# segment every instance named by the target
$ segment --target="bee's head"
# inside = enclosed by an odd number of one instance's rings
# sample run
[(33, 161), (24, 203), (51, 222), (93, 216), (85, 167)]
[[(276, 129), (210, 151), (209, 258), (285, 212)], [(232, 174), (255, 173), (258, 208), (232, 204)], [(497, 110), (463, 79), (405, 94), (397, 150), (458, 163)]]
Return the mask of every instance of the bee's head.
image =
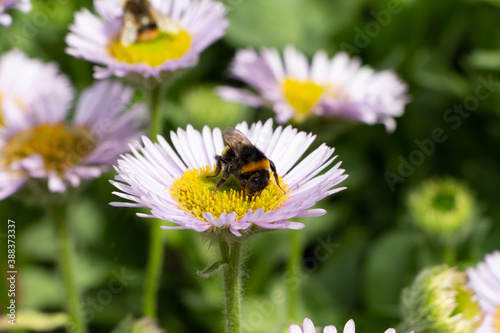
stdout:
[(260, 171), (255, 171), (250, 177), (247, 182), (246, 187), (250, 195), (253, 195), (258, 194), (268, 185), (270, 178), (270, 174), (268, 170), (258, 170)]

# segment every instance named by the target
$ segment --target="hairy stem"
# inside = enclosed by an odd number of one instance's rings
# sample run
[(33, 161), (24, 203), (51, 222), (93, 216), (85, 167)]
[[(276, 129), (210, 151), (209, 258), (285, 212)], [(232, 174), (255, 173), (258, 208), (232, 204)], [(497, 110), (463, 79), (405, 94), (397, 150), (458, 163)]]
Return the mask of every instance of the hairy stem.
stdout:
[(220, 242), (220, 247), (222, 259), (225, 263), (223, 270), (223, 275), (225, 291), (225, 321), (226, 333), (241, 333), (240, 320), (241, 294), (241, 242), (234, 242), (230, 243), (223, 241)]

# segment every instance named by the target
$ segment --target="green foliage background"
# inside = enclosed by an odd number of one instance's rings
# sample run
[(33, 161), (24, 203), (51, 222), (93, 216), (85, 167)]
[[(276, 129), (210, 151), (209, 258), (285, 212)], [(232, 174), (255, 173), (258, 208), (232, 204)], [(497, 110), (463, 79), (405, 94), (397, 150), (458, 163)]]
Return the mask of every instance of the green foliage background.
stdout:
[[(277, 231), (247, 243), (243, 319), (249, 332), (284, 332), (290, 323), (286, 317), (285, 280), (292, 278), (301, 284), (301, 319), (308, 316), (317, 325), (333, 324), (340, 328), (350, 318), (354, 319), (359, 332), (380, 332), (399, 323), (398, 305), (400, 292), (422, 267), (440, 262), (431, 246), (405, 222), (405, 200), (407, 192), (427, 178), (447, 175), (463, 180), (475, 193), (482, 214), (473, 237), (460, 248), (459, 259), (462, 266), (480, 261), (484, 254), (500, 247), (500, 205), (495, 204), (500, 196), (500, 87), (479, 104), (478, 109), (465, 118), (461, 116), (452, 122), (444, 116), (447, 111), (474, 94), (482, 78), (500, 83), (500, 2), (471, 0), (226, 0), (230, 25), (226, 36), (203, 53), (197, 66), (186, 71), (167, 92), (168, 102), (163, 110), (168, 120), (168, 130), (192, 124), (199, 129), (204, 125), (226, 127), (241, 121), (264, 120), (274, 115), (270, 110), (256, 110), (220, 101), (211, 90), (217, 84), (237, 84), (228, 77), (228, 65), (237, 48), (269, 46), (280, 48), (291, 43), (311, 57), (317, 49), (325, 49), (331, 55), (345, 48), (376, 69), (394, 69), (409, 85), (412, 99), (394, 134), (388, 134), (382, 126), (311, 120), (297, 127), (319, 134), (314, 147), (325, 141), (335, 148), (349, 176), (344, 185), (349, 188), (318, 204), (329, 212), (324, 217), (305, 220), (306, 228), (301, 232), (304, 245), (303, 272), (297, 277), (286, 277), (285, 270), (291, 231)], [(111, 194), (114, 189), (107, 180), (114, 177), (112, 170), (102, 178), (93, 181), (82, 189), (79, 199), (71, 204), (71, 222), (77, 236), (79, 281), (86, 297), (96, 298), (100, 291), (108, 288), (114, 272), (124, 269), (132, 278), (123, 291), (113, 295), (112, 300), (98, 308), (87, 308), (94, 315), (90, 323), (90, 332), (108, 332), (128, 314), (141, 315), (141, 295), (147, 258), (148, 220), (136, 217), (134, 209), (113, 208), (107, 204), (118, 199)], [(222, 290), (220, 277), (201, 279), (196, 274), (217, 260), (217, 249), (193, 231), (165, 231), (165, 259), (159, 301), (160, 326), (171, 332), (220, 332), (222, 320)], [(55, 248), (50, 223), (42, 209), (23, 203), (19, 196), (0, 202), (1, 221), (16, 220), (19, 302), (21, 307), (47, 312), (61, 312), (65, 302), (55, 263)], [(82, 7), (93, 8), (90, 0), (34, 0), (34, 10), (28, 15), (12, 11), (14, 22), (10, 28), (0, 28), (0, 51), (19, 48), (31, 56), (59, 63), (61, 70), (69, 76), (79, 91), (92, 83), (92, 64), (66, 55), (64, 38), (73, 19), (74, 12)], [(418, 147), (414, 140), (430, 139), (435, 128), (441, 128), (447, 137), (403, 182), (398, 182), (393, 192), (384, 177), (387, 171), (397, 174), (402, 158), (407, 159)], [(402, 10), (383, 22), (375, 18), (395, 4)], [(0, 296), (3, 311), (7, 294), (2, 288)], [(334, 247), (323, 247), (324, 243), (335, 243)]]

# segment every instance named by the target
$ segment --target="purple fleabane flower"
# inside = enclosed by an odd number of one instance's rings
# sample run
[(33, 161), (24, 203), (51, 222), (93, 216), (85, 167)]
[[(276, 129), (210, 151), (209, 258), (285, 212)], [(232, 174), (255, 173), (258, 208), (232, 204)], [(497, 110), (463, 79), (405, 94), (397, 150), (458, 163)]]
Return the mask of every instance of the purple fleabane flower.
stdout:
[(481, 333), (495, 333), (500, 332), (500, 251), (494, 251), (494, 252), (485, 256), (484, 261), (479, 263), (476, 268), (468, 268), (467, 273), (470, 287), (477, 296), (479, 305), (485, 316), (480, 326), (476, 332)]
[(0, 25), (6, 26), (10, 26), (12, 22), (12, 17), (4, 12), (7, 11), (5, 10), (12, 8), (17, 9), (21, 11), (26, 13), (30, 11), (31, 11), (32, 7), (30, 0), (1, 0), (0, 3)]
[(226, 10), (222, 3), (212, 0), (176, 0), (162, 1), (158, 0), (142, 1), (143, 6), (148, 6), (148, 26), (152, 24), (158, 27), (153, 29), (146, 28), (141, 32), (137, 32), (137, 20), (143, 20), (144, 16), (136, 17), (122, 6), (123, 0), (94, 0), (94, 4), (98, 17), (85, 8), (75, 15), (75, 22), (70, 28), (70, 33), (66, 39), (68, 46), (67, 53), (103, 66), (94, 66), (94, 78), (105, 78), (114, 75), (121, 77), (134, 73), (144, 77), (159, 76), (163, 73), (195, 65), (202, 51), (224, 35), (228, 22), (224, 17)]
[(292, 218), (320, 216), (327, 212), (322, 209), (309, 209), (320, 200), (343, 189), (336, 186), (346, 178), (339, 162), (333, 165), (336, 156), (333, 156), (334, 149), (322, 144), (297, 164), (297, 162), (315, 139), (314, 135), (298, 131), (290, 126), (273, 130), (272, 120), (268, 120), (265, 124), (258, 122), (249, 126), (245, 121), (235, 127), (241, 132), (275, 164), (283, 192), (272, 177), (265, 189), (258, 195), (250, 198), (240, 187), (237, 181), (232, 177), (214, 193), (215, 185), (220, 177), (206, 178), (214, 173), (215, 157), (225, 149), (220, 129), (216, 128), (212, 130), (206, 126), (201, 133), (189, 125), (186, 130), (178, 129), (177, 133), (171, 131), (171, 137), (174, 148), (161, 136), (157, 137), (158, 143), (154, 143), (144, 136), (140, 150), (133, 149), (131, 154), (124, 155), (118, 162), (117, 170), (118, 175), (112, 183), (121, 191), (113, 193), (131, 202), (113, 202), (113, 206), (146, 207), (151, 210), (150, 214), (138, 213), (140, 217), (153, 217), (172, 222), (176, 226), (164, 226), (163, 229), (192, 229), (199, 232), (228, 230), (236, 236), (242, 236), (241, 232), (254, 226), (266, 229), (299, 229), (304, 227), (303, 223), (287, 221)]
[(83, 91), (77, 103), (72, 121), (67, 120), (70, 110), (56, 95), (52, 94), (38, 96), (37, 101), (18, 115), (18, 108), (8, 106), (2, 109), (5, 124), (0, 135), (0, 200), (13, 194), (31, 179), (47, 179), (49, 192), (65, 192), (69, 184), (74, 187), (79, 185), (82, 179), (89, 179), (98, 177), (116, 162), (118, 155), (128, 150), (128, 142), (136, 140), (141, 134), (141, 128), (146, 124), (145, 119), (146, 110), (145, 105), (137, 104), (126, 110), (134, 91), (117, 82), (101, 81)]
[(376, 72), (367, 66), (362, 66), (359, 59), (351, 59), (344, 51), (329, 59), (325, 51), (317, 51), (310, 66), (306, 57), (290, 45), (284, 49), (283, 60), (277, 50), (263, 48), (260, 54), (253, 50), (247, 49), (238, 51), (231, 67), (231, 75), (249, 85), (256, 90), (256, 94), (243, 89), (220, 87), (218, 91), (222, 98), (250, 105), (255, 107), (267, 105), (273, 108), (278, 122), (283, 123), (291, 119), (299, 123), (312, 115), (328, 118), (335, 117), (348, 119), (370, 124), (383, 123), (388, 131), (393, 131), (396, 125), (394, 118), (403, 115), (405, 105), (409, 100), (407, 93), (407, 85), (403, 82), (391, 71)]
[[(29, 110), (41, 97), (53, 99), (58, 101), (57, 107), (64, 110), (70, 107), (71, 102), (73, 98), (73, 89), (70, 82), (66, 76), (60, 74), (58, 66), (54, 63), (44, 63), (37, 59), (30, 59), (25, 54), (18, 50), (14, 50), (6, 53), (0, 58), (0, 133), (4, 131), (3, 127), (4, 123), (8, 123), (8, 127), (12, 130), (16, 126), (18, 121), (23, 122)], [(8, 109), (11, 111), (7, 113), (3, 111)]]
[[(315, 333), (317, 332), (312, 321), (308, 318), (306, 318), (303, 323), (300, 327), (294, 324), (289, 327), (289, 333)], [(355, 333), (355, 323), (351, 318), (346, 324), (344, 328), (343, 333)], [(332, 325), (324, 327), (323, 333), (337, 333), (336, 327)], [(397, 333), (394, 329), (391, 328), (387, 330), (386, 329), (385, 333)]]

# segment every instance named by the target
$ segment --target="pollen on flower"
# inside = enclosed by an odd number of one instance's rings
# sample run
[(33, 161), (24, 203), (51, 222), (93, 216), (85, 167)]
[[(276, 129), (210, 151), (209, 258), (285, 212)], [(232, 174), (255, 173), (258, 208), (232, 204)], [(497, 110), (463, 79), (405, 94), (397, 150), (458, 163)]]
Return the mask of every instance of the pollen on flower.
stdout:
[(44, 124), (18, 133), (9, 139), (2, 149), (2, 162), (7, 167), (12, 163), (36, 154), (41, 156), (47, 170), (55, 171), (61, 175), (67, 167), (77, 164), (95, 148), (95, 142), (90, 131), (85, 126), (76, 126), (70, 129), (60, 122), (56, 124)]
[(328, 87), (320, 85), (309, 80), (305, 81), (300, 81), (295, 79), (287, 78), (282, 83), (282, 88), (285, 98), (296, 111), (294, 118), (297, 121), (302, 121), (310, 114), (324, 92)]
[(124, 46), (119, 39), (111, 41), (108, 47), (108, 52), (116, 59), (131, 64), (144, 63), (150, 66), (159, 66), (166, 61), (181, 58), (189, 49), (191, 45), (191, 35), (182, 29), (176, 34), (170, 34), (161, 31), (156, 39), (141, 42), (137, 42), (129, 46)]
[(207, 176), (213, 174), (213, 169), (208, 166), (199, 169), (189, 169), (180, 177), (176, 179), (170, 189), (172, 195), (182, 209), (188, 212), (197, 219), (206, 221), (202, 214), (209, 211), (215, 218), (219, 218), (223, 212), (229, 213), (236, 212), (236, 221), (245, 216), (249, 209), (256, 210), (263, 207), (264, 212), (274, 210), (287, 200), (287, 195), (286, 185), (279, 176), (279, 181), (281, 186), (286, 192), (285, 194), (277, 185), (272, 174), (269, 184), (258, 196), (250, 197), (242, 190), (238, 183), (237, 179), (232, 176), (219, 188), (214, 197), (213, 196), (216, 183), (221, 179), (222, 176), (207, 178)]

